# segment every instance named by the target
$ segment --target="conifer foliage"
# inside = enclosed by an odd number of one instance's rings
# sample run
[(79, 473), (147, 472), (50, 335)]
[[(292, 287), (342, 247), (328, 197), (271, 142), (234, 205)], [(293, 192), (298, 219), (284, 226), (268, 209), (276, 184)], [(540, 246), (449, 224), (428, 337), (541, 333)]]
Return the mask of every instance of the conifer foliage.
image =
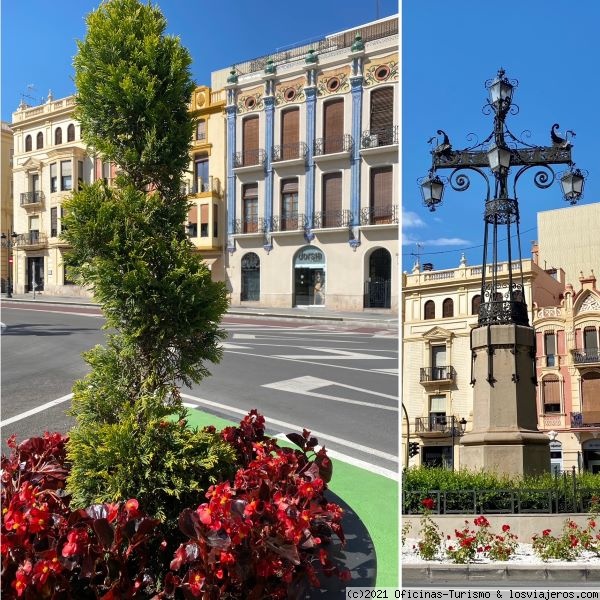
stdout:
[(134, 0), (108, 0), (87, 17), (87, 31), (74, 60), (77, 110), (84, 140), (102, 159), (118, 166), (117, 184), (108, 186), (102, 179), (81, 188), (65, 203), (64, 238), (72, 247), (67, 265), (73, 276), (91, 288), (106, 317), (106, 327), (112, 330), (105, 347), (95, 347), (84, 355), (92, 372), (75, 385), (72, 412), (77, 422), (70, 434), (67, 454), (73, 465), (67, 485), (76, 507), (135, 496), (146, 511), (161, 518), (177, 513), (177, 501), (189, 491), (203, 489), (229, 471), (235, 457), (215, 433), (193, 431), (173, 424), (186, 418), (178, 386), (198, 382), (209, 373), (205, 362), (218, 362), (223, 354), (219, 343), (225, 336), (219, 322), (228, 305), (224, 284), (212, 281), (210, 272), (187, 240), (183, 226), (189, 206), (181, 190), (182, 174), (187, 167), (194, 123), (188, 105), (194, 86), (190, 74), (191, 57), (176, 38), (165, 35), (165, 20), (157, 7)]

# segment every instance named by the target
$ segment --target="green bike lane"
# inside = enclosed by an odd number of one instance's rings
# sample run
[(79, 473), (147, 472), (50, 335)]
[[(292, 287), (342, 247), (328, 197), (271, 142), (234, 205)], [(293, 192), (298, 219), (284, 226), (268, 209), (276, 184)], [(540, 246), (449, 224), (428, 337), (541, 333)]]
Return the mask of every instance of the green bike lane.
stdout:
[[(398, 495), (399, 485), (397, 481), (347, 463), (332, 457), (333, 469), (333, 476), (328, 486), (331, 491), (349, 505), (366, 528), (374, 546), (376, 561), (376, 587), (399, 587), (399, 544)], [(188, 406), (189, 413), (188, 424), (193, 427), (215, 426), (219, 430), (225, 427), (239, 424)], [(285, 441), (280, 440), (281, 445), (287, 445)]]

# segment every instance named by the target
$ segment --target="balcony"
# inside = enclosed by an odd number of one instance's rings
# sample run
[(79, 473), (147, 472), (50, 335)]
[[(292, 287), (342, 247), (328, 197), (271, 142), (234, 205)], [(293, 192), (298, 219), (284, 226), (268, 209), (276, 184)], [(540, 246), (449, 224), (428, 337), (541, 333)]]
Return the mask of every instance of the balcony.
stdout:
[(398, 126), (393, 126), (388, 128), (368, 130), (362, 132), (361, 139), (361, 150), (370, 150), (378, 148), (384, 148), (389, 149), (388, 146), (393, 146), (398, 144)]
[(270, 231), (275, 232), (299, 232), (304, 231), (308, 224), (306, 216), (304, 214), (293, 213), (283, 216), (275, 216), (270, 219)]
[(233, 233), (237, 235), (247, 234), (252, 235), (263, 234), (266, 230), (266, 224), (265, 219), (254, 216), (250, 216), (232, 221), (232, 225)]
[(571, 427), (576, 429), (583, 428), (600, 428), (600, 411), (585, 411), (581, 412), (575, 412), (571, 413)]
[(233, 168), (236, 169), (243, 169), (246, 171), (263, 168), (266, 158), (266, 154), (264, 149), (253, 149), (235, 153)]
[(571, 351), (573, 357), (573, 361), (576, 366), (583, 366), (596, 365), (600, 364), (600, 352), (598, 348), (579, 348)]
[(436, 388), (441, 389), (448, 388), (456, 382), (456, 372), (453, 366), (438, 366), (436, 367), (426, 367), (420, 369), (420, 383), (426, 388)]
[(340, 210), (336, 211), (320, 211), (313, 214), (313, 229), (334, 229), (332, 228), (341, 229), (339, 228), (348, 229), (352, 226), (352, 214), (350, 210)]
[(36, 231), (31, 231), (25, 234), (18, 234), (16, 241), (15, 246), (25, 249), (33, 249), (42, 247), (46, 246), (47, 242), (47, 234)]
[(330, 158), (332, 159), (349, 157), (354, 144), (352, 136), (348, 134), (342, 136), (322, 138), (317, 138), (314, 143), (314, 148), (313, 155), (315, 160), (326, 158)]
[(360, 222), (361, 226), (384, 225), (397, 225), (399, 221), (398, 210), (398, 205), (386, 205), (388, 206), (376, 207), (365, 207), (361, 209), (360, 218)]
[(202, 194), (211, 194), (221, 199), (223, 193), (220, 180), (218, 177), (209, 176), (207, 180), (203, 180), (202, 178), (198, 178), (196, 182), (193, 183), (189, 182), (182, 184), (181, 190), (183, 194), (194, 196)]
[(415, 432), (419, 437), (426, 438), (433, 438), (460, 437), (464, 432), (463, 425), (466, 421), (460, 422), (455, 416), (437, 416), (432, 415), (428, 417), (421, 417), (415, 418)]
[(20, 193), (20, 206), (22, 207), (40, 205), (44, 199), (44, 195), (42, 191), (29, 191), (31, 192)]
[(272, 161), (276, 167), (303, 165), (306, 163), (308, 148), (304, 142), (300, 142), (295, 144), (286, 144), (278, 145), (273, 147)]

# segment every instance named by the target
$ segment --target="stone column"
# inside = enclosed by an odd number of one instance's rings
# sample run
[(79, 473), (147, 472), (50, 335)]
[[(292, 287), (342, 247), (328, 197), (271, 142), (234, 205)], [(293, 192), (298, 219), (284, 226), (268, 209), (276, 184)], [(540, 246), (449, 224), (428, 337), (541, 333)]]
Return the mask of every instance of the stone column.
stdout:
[(550, 468), (549, 438), (537, 429), (536, 385), (535, 368), (535, 333), (533, 328), (521, 325), (504, 324), (479, 327), (471, 331), (472, 366), (472, 383), (474, 387), (473, 414), (473, 429), (461, 438), (461, 467), (510, 475), (528, 475), (548, 472)]

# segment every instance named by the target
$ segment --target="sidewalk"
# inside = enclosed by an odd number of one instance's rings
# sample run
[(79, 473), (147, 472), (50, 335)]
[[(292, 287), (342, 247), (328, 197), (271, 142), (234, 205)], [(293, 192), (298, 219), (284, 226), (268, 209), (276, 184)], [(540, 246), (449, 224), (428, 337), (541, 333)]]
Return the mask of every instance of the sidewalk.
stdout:
[[(314, 321), (335, 323), (360, 327), (373, 327), (387, 329), (398, 332), (398, 315), (386, 309), (371, 309), (359, 312), (340, 312), (331, 310), (326, 307), (295, 307), (283, 308), (234, 306), (229, 308), (227, 315), (239, 317), (257, 317), (278, 318), (284, 320), (293, 320)], [(42, 292), (36, 294), (35, 301), (32, 293), (22, 294), (14, 294), (8, 299), (4, 293), (0, 297), (2, 302), (43, 303), (58, 305), (72, 305), (94, 307), (98, 306), (92, 299), (83, 297), (53, 296), (46, 295)]]

